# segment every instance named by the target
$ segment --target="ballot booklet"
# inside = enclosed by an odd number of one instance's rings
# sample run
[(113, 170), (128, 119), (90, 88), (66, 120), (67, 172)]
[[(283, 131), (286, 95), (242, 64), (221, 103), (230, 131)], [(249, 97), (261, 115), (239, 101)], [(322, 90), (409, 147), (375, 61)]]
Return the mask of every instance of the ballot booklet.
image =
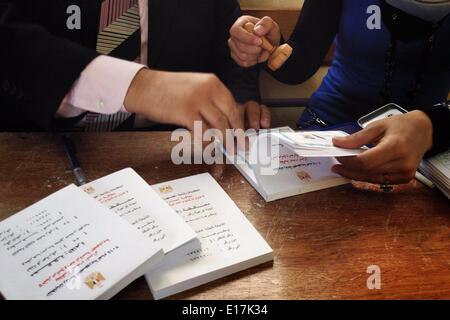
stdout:
[(151, 187), (133, 170), (128, 168), (99, 179), (81, 187), (69, 186), (51, 195), (0, 223), (0, 292), (7, 299), (109, 299), (137, 278), (145, 274), (156, 300), (273, 259), (273, 251), (224, 191), (209, 174), (203, 174), (165, 183)]
[[(350, 183), (348, 180), (332, 172), (331, 168), (338, 163), (335, 157), (355, 156), (365, 151), (365, 149), (344, 149), (335, 147), (332, 143), (332, 137), (348, 135), (341, 131), (324, 131), (296, 132), (289, 127), (285, 127), (262, 131), (249, 136), (250, 146), (246, 151), (239, 151), (234, 155), (225, 152), (228, 159), (260, 194), (267, 202), (296, 195)], [(267, 146), (271, 147), (272, 153), (268, 155), (269, 161), (260, 158), (261, 142), (265, 142)]]
[(104, 177), (83, 186), (82, 189), (89, 194), (95, 199), (106, 206), (119, 216), (127, 221), (139, 231), (154, 243), (161, 246), (166, 254), (198, 237), (191, 227), (184, 222), (184, 221), (133, 169), (127, 168)]
[(419, 170), (427, 177), (436, 184), (436, 185), (450, 200), (450, 150), (446, 151), (429, 159), (423, 160), (420, 165)]
[(170, 205), (197, 234), (198, 239), (166, 255), (164, 259), (156, 269), (146, 274), (146, 278), (155, 299), (160, 299), (206, 283), (242, 270), (273, 260), (273, 251), (240, 210), (210, 174), (201, 174), (152, 186), (154, 190)]
[(95, 200), (78, 187), (70, 185), (0, 223), (0, 292), (7, 299), (109, 299), (137, 278), (141, 276), (163, 258), (163, 251), (161, 246), (138, 230), (131, 224), (112, 212), (99, 202)]

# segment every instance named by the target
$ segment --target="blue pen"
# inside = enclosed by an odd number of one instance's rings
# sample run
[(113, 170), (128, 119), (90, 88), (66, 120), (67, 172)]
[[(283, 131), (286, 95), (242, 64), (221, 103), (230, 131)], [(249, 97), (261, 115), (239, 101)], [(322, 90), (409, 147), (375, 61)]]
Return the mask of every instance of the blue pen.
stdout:
[(63, 135), (62, 138), (63, 143), (64, 147), (65, 150), (71, 163), (72, 169), (72, 171), (77, 181), (79, 187), (87, 183), (85, 176), (76, 156), (76, 150), (74, 142), (67, 136)]

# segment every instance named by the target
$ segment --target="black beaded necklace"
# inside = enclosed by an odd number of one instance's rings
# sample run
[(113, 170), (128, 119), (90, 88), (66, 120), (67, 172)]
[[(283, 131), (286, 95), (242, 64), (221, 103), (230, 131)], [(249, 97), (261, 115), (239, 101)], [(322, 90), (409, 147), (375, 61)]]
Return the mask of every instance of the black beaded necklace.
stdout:
[(397, 49), (398, 41), (410, 42), (424, 39), (428, 39), (422, 62), (418, 66), (415, 77), (407, 94), (403, 106), (409, 110), (422, 87), (424, 76), (434, 49), (437, 31), (442, 23), (431, 23), (410, 15), (386, 3), (386, 0), (380, 1), (383, 19), (390, 32), (390, 44), (386, 52), (385, 59), (385, 77), (383, 86), (380, 92), (380, 103), (383, 105), (392, 102), (392, 85), (396, 64)]

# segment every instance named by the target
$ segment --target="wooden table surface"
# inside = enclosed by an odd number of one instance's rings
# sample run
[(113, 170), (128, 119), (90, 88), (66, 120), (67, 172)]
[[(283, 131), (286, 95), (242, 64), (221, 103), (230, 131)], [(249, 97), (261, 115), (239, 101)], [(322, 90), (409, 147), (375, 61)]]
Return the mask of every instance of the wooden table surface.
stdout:
[[(358, 183), (266, 203), (233, 166), (173, 165), (170, 160), (171, 144), (169, 132), (148, 133), (77, 134), (73, 136), (78, 148), (78, 156), (89, 181), (127, 167), (133, 167), (148, 183), (153, 184), (204, 172), (210, 172), (276, 252), (274, 262), (259, 266), (213, 282), (172, 297), (178, 299), (350, 299), (450, 298), (450, 203), (443, 195), (416, 182), (395, 189), (392, 193), (381, 193), (376, 186)], [(22, 134), (0, 133), (0, 221), (74, 181), (67, 158), (58, 139), (48, 134)], [(116, 299), (152, 299), (144, 279), (140, 278), (117, 295)], [(378, 265), (381, 270), (381, 290), (369, 290), (366, 285), (369, 265)]]

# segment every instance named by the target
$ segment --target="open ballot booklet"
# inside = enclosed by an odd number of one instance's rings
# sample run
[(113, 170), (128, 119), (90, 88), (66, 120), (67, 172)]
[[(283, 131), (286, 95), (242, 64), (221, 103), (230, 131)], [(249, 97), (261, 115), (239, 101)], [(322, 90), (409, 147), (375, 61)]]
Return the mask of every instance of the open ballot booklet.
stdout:
[[(267, 202), (349, 183), (348, 180), (332, 172), (331, 168), (338, 163), (335, 157), (356, 156), (367, 149), (344, 149), (333, 146), (332, 137), (349, 135), (341, 131), (314, 131), (296, 132), (288, 127), (268, 130), (264, 130), (257, 134), (247, 135), (251, 144), (247, 151), (238, 151), (234, 156), (226, 152), (226, 156)], [(268, 159), (264, 160), (261, 156), (261, 148), (266, 155)], [(270, 148), (270, 152), (265, 151)]]
[(267, 261), (272, 260), (272, 250), (221, 188), (209, 174), (205, 174), (182, 179), (155, 186), (155, 192), (133, 169), (125, 169), (78, 188), (72, 184), (0, 223), (0, 291), (6, 299), (109, 299), (137, 278), (145, 274), (155, 298), (162, 298)]

